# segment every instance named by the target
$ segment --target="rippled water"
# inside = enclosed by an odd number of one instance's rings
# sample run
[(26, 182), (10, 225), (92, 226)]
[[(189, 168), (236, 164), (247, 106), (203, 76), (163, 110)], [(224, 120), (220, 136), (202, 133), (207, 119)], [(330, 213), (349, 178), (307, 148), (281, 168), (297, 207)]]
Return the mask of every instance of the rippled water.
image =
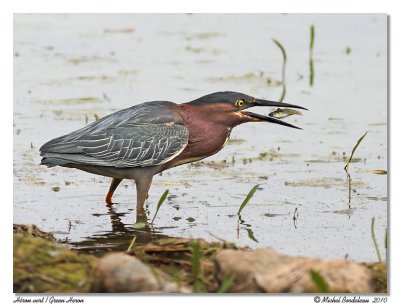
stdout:
[[(274, 14), (232, 15), (228, 14), (198, 15), (14, 15), (14, 223), (34, 223), (74, 247), (96, 252), (107, 249), (126, 249), (134, 234), (138, 243), (165, 236), (198, 237), (213, 240), (217, 237), (253, 247), (271, 247), (288, 254), (371, 261), (377, 259), (371, 236), (371, 219), (375, 217), (375, 232), (381, 253), (385, 255), (384, 241), (388, 209), (387, 176), (372, 174), (368, 170), (387, 169), (387, 15), (290, 15)], [(135, 192), (132, 182), (124, 181), (114, 196), (116, 203), (111, 210), (105, 206), (104, 199), (110, 179), (71, 169), (40, 167), (39, 147), (48, 140), (70, 132), (116, 110), (150, 100), (190, 101), (202, 95), (221, 90), (240, 91), (260, 98), (279, 99), (282, 89), (278, 82), (281, 77), (282, 55), (270, 38), (276, 38), (285, 48), (288, 59), (286, 70), (286, 102), (302, 105), (310, 109), (303, 116), (284, 119), (303, 128), (298, 130), (267, 124), (247, 124), (234, 129), (230, 142), (222, 151), (200, 163), (178, 167), (155, 177), (148, 201), (149, 218), (154, 215), (156, 203), (166, 188), (171, 193), (161, 208), (151, 231), (136, 231), (131, 227), (135, 220)], [(353, 181), (352, 210), (348, 210), (348, 194), (343, 156), (349, 156), (356, 140), (368, 130), (367, 135), (355, 154), (356, 162), (349, 165)], [(315, 25), (315, 39), (313, 52), (314, 86), (309, 86), (310, 52), (310, 25)], [(236, 215), (238, 208), (252, 187), (260, 183), (260, 188), (245, 208), (239, 221)], [(260, 108), (255, 112), (266, 113), (270, 111)]]

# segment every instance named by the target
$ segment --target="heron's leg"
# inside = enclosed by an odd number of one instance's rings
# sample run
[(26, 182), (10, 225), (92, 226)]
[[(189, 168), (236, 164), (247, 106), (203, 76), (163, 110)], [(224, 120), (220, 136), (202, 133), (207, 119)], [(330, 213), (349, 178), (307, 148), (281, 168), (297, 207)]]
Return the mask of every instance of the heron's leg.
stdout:
[(122, 179), (113, 178), (110, 185), (109, 190), (105, 199), (105, 201), (107, 204), (108, 205), (112, 205), (112, 197), (116, 189), (120, 183), (121, 183)]
[(136, 185), (137, 197), (137, 215), (145, 215), (145, 213), (144, 204), (148, 194), (152, 181), (152, 175), (144, 175), (139, 178), (135, 180)]

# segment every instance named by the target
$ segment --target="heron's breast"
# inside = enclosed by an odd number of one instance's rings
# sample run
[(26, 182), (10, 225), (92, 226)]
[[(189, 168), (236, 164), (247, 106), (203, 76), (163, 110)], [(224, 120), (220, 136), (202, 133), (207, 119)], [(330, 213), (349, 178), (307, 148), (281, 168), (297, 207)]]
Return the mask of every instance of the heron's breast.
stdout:
[(226, 144), (229, 138), (230, 133), (230, 129), (216, 125), (211, 125), (205, 126), (197, 127), (195, 126), (189, 127), (189, 140), (188, 144), (182, 153), (182, 157), (191, 159), (198, 158), (202, 158), (213, 155), (222, 149)]

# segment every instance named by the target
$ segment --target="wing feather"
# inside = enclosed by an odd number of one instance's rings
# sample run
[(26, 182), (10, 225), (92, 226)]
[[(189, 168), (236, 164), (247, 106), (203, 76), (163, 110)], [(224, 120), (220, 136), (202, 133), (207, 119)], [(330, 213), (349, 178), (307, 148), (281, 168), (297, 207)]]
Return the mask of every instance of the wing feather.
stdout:
[(189, 137), (189, 132), (183, 124), (176, 104), (168, 101), (154, 101), (141, 104), (115, 112), (83, 128), (66, 135), (53, 139), (42, 146), (40, 150), (43, 157), (53, 157), (57, 159), (57, 163), (48, 165), (60, 165), (70, 163), (75, 163), (119, 167), (143, 167), (162, 164), (172, 159), (186, 147)]
[(81, 135), (79, 138), (72, 141), (53, 143), (51, 150), (47, 153), (42, 151), (42, 156), (49, 157), (56, 154), (59, 158), (65, 152), (65, 148), (69, 148), (68, 153), (64, 155), (67, 161), (81, 163), (96, 165), (119, 167), (141, 167), (152, 166), (162, 164), (170, 160), (184, 149), (188, 143), (189, 133), (185, 126), (178, 124), (129, 124), (128, 126), (122, 125), (108, 129), (100, 133), (88, 134)]

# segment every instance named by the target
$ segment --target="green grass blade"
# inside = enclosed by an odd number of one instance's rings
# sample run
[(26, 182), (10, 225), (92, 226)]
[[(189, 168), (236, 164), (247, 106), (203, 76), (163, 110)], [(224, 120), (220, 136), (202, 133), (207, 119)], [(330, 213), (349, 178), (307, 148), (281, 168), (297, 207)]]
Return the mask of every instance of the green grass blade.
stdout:
[(194, 286), (193, 288), (194, 292), (204, 292), (204, 286), (202, 282), (202, 278), (201, 259), (201, 251), (199, 242), (197, 240), (193, 240), (189, 245), (189, 249), (191, 250), (192, 256), (192, 272), (194, 279)]
[(329, 286), (326, 281), (321, 274), (316, 271), (312, 270), (310, 270), (311, 278), (313, 282), (316, 286), (318, 289), (320, 293), (330, 293), (330, 289)]
[(253, 196), (256, 191), (259, 187), (259, 184), (258, 184), (254, 186), (250, 191), (241, 205), (239, 209), (237, 214), (240, 215), (241, 211), (242, 211), (249, 201)]
[(311, 25), (310, 28), (310, 47), (309, 45), (310, 50), (310, 54), (312, 53), (314, 45), (315, 31), (314, 25)]
[(199, 277), (201, 272), (200, 257), (201, 257), (200, 252), (200, 246), (198, 241), (197, 240), (193, 240), (189, 245), (189, 249), (191, 250), (192, 256), (192, 272), (195, 278), (197, 278)]
[(128, 253), (133, 247), (136, 240), (136, 236), (133, 236), (133, 238), (127, 250)]
[(377, 254), (378, 260), (380, 262), (382, 262), (381, 254), (380, 253), (378, 244), (376, 239), (374, 227), (375, 223), (375, 218), (372, 218), (371, 223), (371, 234), (375, 249)]
[(359, 138), (356, 144), (353, 148), (349, 159), (346, 164), (344, 169), (348, 174), (348, 168), (354, 154), (359, 145), (367, 134), (368, 132), (367, 130), (364, 135)]
[(233, 283), (235, 278), (234, 275), (226, 276), (226, 274), (223, 278), (222, 283), (219, 289), (218, 289), (217, 293), (223, 293), (227, 292)]
[(167, 189), (160, 198), (158, 203), (157, 206), (156, 210), (155, 215), (154, 215), (152, 220), (151, 222), (152, 224), (161, 206), (165, 200), (169, 192), (169, 190)]

